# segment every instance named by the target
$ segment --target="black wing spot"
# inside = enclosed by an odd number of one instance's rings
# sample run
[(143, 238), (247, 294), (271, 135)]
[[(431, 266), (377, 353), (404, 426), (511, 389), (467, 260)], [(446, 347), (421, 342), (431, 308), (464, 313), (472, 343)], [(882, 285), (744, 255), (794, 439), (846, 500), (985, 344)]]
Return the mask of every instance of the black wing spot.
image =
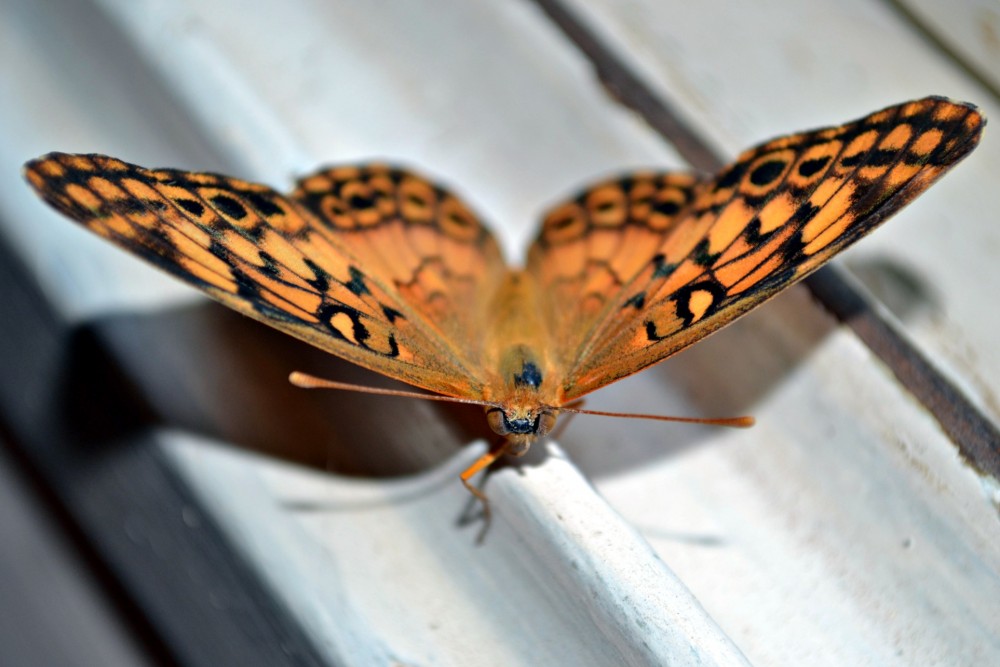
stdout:
[(203, 205), (199, 202), (189, 199), (179, 198), (172, 201), (189, 213), (199, 218), (203, 215), (205, 210)]
[(405, 195), (406, 202), (412, 206), (424, 210), (429, 209), (431, 205), (431, 200), (423, 195), (414, 192), (410, 192)]
[(691, 258), (698, 266), (708, 267), (713, 265), (719, 256), (719, 253), (709, 253), (710, 242), (707, 238), (701, 240), (693, 250)]
[(357, 211), (361, 211), (375, 207), (375, 201), (373, 197), (359, 194), (354, 194), (349, 199), (348, 204), (351, 208)]
[(743, 174), (745, 168), (745, 164), (736, 164), (731, 167), (720, 175), (716, 182), (716, 187), (719, 189), (725, 189), (730, 188), (738, 184)]
[(265, 217), (271, 217), (284, 214), (284, 210), (276, 204), (270, 199), (257, 193), (250, 192), (243, 195), (251, 205), (261, 214)]
[[(369, 349), (365, 342), (370, 337), (370, 333), (360, 320), (360, 313), (352, 308), (336, 304), (327, 304), (320, 308), (319, 316), (320, 320), (327, 325), (327, 330), (333, 334), (336, 338), (354, 345), (359, 345)], [(350, 318), (353, 340), (344, 335), (333, 323), (334, 319), (339, 314), (345, 314)]]
[(790, 224), (799, 225), (804, 225), (814, 218), (820, 210), (820, 207), (809, 202), (805, 202), (799, 206), (795, 213), (790, 221)]
[(639, 292), (628, 299), (623, 305), (622, 310), (631, 306), (637, 310), (641, 309), (645, 306), (646, 292)]
[(787, 162), (783, 160), (770, 160), (758, 166), (750, 173), (749, 179), (752, 184), (759, 187), (768, 185), (775, 181), (784, 171)]
[(309, 258), (305, 258), (304, 263), (314, 276), (306, 281), (319, 293), (324, 294), (329, 291), (330, 284), (329, 279), (330, 277), (326, 270), (319, 266)]
[(148, 212), (148, 204), (146, 200), (130, 198), (131, 199), (123, 199), (113, 202), (111, 209), (125, 215), (132, 215)]
[[(326, 326), (327, 330), (338, 339), (353, 345), (359, 346), (379, 355), (389, 357), (398, 357), (400, 352), (399, 347), (394, 335), (390, 334), (387, 339), (389, 349), (386, 351), (373, 348), (367, 342), (372, 336), (361, 320), (361, 314), (356, 310), (346, 306), (335, 304), (326, 304), (319, 309), (318, 317)], [(342, 314), (346, 315), (350, 322), (350, 335), (345, 334), (342, 327), (335, 323), (337, 316)], [(346, 323), (341, 320), (342, 325)]]
[(381, 305), (382, 312), (386, 317), (390, 323), (394, 323), (398, 319), (405, 319), (405, 316), (399, 311), (391, 307), (385, 305)]
[(246, 208), (239, 202), (235, 199), (227, 195), (220, 194), (211, 198), (212, 203), (223, 213), (229, 217), (238, 220), (245, 218), (248, 214)]
[(268, 316), (285, 322), (289, 319), (288, 314), (280, 311), (274, 306), (270, 304), (261, 297), (261, 286), (259, 281), (254, 279), (241, 269), (234, 268), (232, 269), (233, 276), (237, 285), (237, 294), (243, 299), (251, 303), (256, 311)]
[(676, 265), (673, 264), (666, 261), (664, 254), (660, 253), (653, 257), (651, 263), (654, 267), (654, 272), (651, 279), (658, 279), (668, 277), (676, 269)]
[(668, 200), (666, 201), (661, 201), (655, 202), (652, 206), (652, 210), (657, 213), (669, 216), (677, 214), (681, 209), (680, 204), (674, 201)]
[(386, 356), (395, 358), (399, 356), (399, 348), (394, 336), (394, 334), (389, 334), (388, 341), (390, 349), (389, 352), (383, 354)]
[(876, 149), (870, 153), (869, 165), (879, 167), (888, 166), (893, 164), (899, 159), (900, 151), (896, 150)]
[(670, 336), (669, 335), (659, 336), (656, 325), (653, 321), (650, 320), (645, 322), (645, 329), (648, 340), (653, 343), (658, 342)]
[(577, 218), (575, 215), (569, 214), (565, 214), (558, 218), (550, 219), (548, 223), (549, 227), (556, 230), (561, 230), (576, 222)]
[(473, 223), (470, 220), (463, 216), (455, 213), (449, 213), (447, 216), (449, 222), (453, 225), (457, 227), (464, 228), (469, 228), (473, 227)]
[[(685, 328), (698, 320), (702, 320), (716, 311), (726, 295), (726, 290), (722, 285), (712, 280), (704, 280), (686, 286), (678, 290), (671, 298), (675, 302), (677, 315), (683, 320)], [(697, 292), (707, 292), (711, 297), (711, 301), (703, 312), (696, 314), (690, 308), (692, 295)], [(647, 325), (647, 335), (650, 329)]]
[(209, 244), (208, 250), (212, 254), (228, 263), (233, 264), (231, 260), (232, 254), (230, 250), (227, 246), (216, 239), (212, 238)]
[(262, 263), (261, 272), (270, 278), (279, 279), (281, 275), (281, 272), (278, 264), (274, 257), (268, 253), (260, 250), (258, 253)]
[(799, 175), (805, 178), (808, 178), (820, 172), (829, 162), (831, 158), (830, 156), (823, 156), (825, 157), (814, 158), (803, 161), (799, 166), (798, 171)]
[(345, 287), (357, 296), (362, 296), (371, 293), (364, 281), (365, 277), (363, 273), (359, 271), (356, 267), (352, 266), (349, 269), (349, 273), (351, 278), (349, 282), (345, 283)]
[(842, 158), (840, 162), (842, 167), (851, 168), (858, 166), (868, 157), (868, 151), (863, 151), (856, 154)]

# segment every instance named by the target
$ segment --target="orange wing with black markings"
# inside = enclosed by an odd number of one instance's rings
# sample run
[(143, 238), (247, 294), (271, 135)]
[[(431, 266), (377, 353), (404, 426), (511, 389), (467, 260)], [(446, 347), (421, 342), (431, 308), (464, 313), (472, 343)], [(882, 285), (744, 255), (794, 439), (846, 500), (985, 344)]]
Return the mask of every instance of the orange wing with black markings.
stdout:
[(639, 172), (593, 185), (571, 200), (556, 207), (545, 216), (539, 236), (529, 252), (527, 270), (537, 281), (545, 298), (543, 310), (550, 331), (559, 333), (557, 349), (552, 351), (558, 366), (568, 370), (587, 352), (586, 339), (594, 337), (597, 321), (611, 311), (609, 305), (621, 296), (626, 281), (642, 269), (691, 207), (695, 196), (705, 181), (692, 174)]
[(52, 153), (25, 165), (26, 179), (48, 203), (89, 229), (205, 291), (229, 307), (372, 370), (445, 395), (478, 398), (490, 376), (483, 373), (477, 341), (483, 340), (482, 325), (470, 316), (480, 294), (494, 292), (506, 269), (494, 238), (458, 199), (432, 183), (405, 171), (377, 165), (323, 171), (305, 179), (289, 198), (265, 186), (214, 174), (147, 169), (105, 156)]
[[(921, 193), (977, 145), (985, 121), (974, 106), (932, 97), (883, 109), (850, 124), (781, 137), (749, 150), (712, 180), (701, 182), (674, 175), (640, 177), (644, 194), (636, 196), (636, 177), (598, 185), (551, 213), (529, 255), (529, 267), (562, 329), (573, 331), (572, 348), (564, 351), (562, 399), (569, 401), (649, 366), (698, 341), (816, 269)], [(657, 199), (678, 203), (657, 210)]]

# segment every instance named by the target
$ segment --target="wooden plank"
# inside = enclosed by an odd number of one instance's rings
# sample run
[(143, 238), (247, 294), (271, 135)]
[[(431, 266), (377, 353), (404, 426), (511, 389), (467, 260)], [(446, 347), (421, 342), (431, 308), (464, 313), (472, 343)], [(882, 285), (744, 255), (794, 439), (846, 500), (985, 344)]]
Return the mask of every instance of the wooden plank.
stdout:
[(626, 664), (745, 664), (731, 643), (721, 636), (701, 608), (632, 528), (623, 523), (555, 447), (549, 450), (544, 464), (500, 471), (488, 484), (496, 517), (484, 537), (468, 494), (455, 481), (459, 472), (484, 450), (476, 446), (429, 473), (391, 482), (363, 482), (266, 462), (178, 434), (170, 438), (177, 461), (240, 543), (244, 545), (315, 638), (347, 664), (381, 664), (392, 659), (403, 664), (482, 665), (509, 664), (591, 665)]
[(1000, 86), (1000, 7), (992, 0), (967, 0), (957, 3), (942, 4), (927, 0), (895, 0), (893, 4), (915, 28), (923, 32), (936, 47), (950, 53), (956, 61), (963, 64), (971, 76), (980, 79), (984, 88), (992, 88), (995, 92)]
[(739, 433), (717, 444), (695, 433), (674, 435), (665, 447), (663, 434), (630, 431), (627, 446), (607, 447), (611, 436), (595, 427), (567, 432), (570, 454), (615, 507), (645, 535), (754, 664), (902, 665), (936, 659), (959, 664), (982, 661), (998, 654), (996, 615), (1000, 561), (995, 541), (995, 486), (986, 485), (964, 465), (930, 418), (899, 393), (893, 379), (855, 339), (834, 329), (834, 322), (802, 318), (809, 299), (801, 290), (712, 338), (644, 381), (646, 394), (661, 395), (659, 384), (696, 384), (703, 373), (732, 379), (706, 401), (740, 409), (750, 396), (759, 422), (752, 440)]

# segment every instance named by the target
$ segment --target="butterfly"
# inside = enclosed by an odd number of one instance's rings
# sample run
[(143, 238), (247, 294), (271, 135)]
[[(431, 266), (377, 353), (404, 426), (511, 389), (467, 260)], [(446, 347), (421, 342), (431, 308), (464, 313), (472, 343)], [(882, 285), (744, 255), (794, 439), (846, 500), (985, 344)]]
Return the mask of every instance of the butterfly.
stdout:
[[(486, 505), (486, 497), (468, 481), (504, 454), (523, 455), (534, 441), (551, 431), (560, 412), (576, 412), (581, 397), (658, 362), (695, 343), (812, 272), (909, 202), (977, 146), (985, 121), (974, 105), (930, 97), (893, 106), (843, 125), (779, 137), (748, 150), (715, 176), (644, 170), (593, 185), (547, 213), (522, 269), (508, 266), (493, 235), (459, 197), (415, 173), (381, 164), (327, 168), (301, 179), (288, 196), (263, 185), (215, 174), (144, 168), (107, 156), (52, 153), (25, 164), (25, 178), (46, 202), (99, 235), (188, 282), (233, 309), (359, 365), (433, 393), (435, 398), (483, 405), (490, 428), (504, 438), (461, 474), (462, 483)], [(293, 373), (292, 382), (307, 387), (344, 385)]]

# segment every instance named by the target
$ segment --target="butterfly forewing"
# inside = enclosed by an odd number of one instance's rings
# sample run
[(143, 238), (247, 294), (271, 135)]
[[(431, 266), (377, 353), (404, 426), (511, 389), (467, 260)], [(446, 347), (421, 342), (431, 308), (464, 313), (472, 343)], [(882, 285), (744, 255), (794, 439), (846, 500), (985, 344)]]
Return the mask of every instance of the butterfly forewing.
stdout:
[[(928, 98), (885, 109), (846, 125), (782, 137), (745, 152), (710, 183), (696, 191), (693, 200), (669, 228), (660, 244), (631, 244), (623, 252), (633, 254), (630, 265), (640, 267), (631, 273), (616, 274), (600, 316), (580, 312), (577, 319), (594, 323), (579, 340), (566, 371), (562, 394), (569, 401), (657, 362), (704, 337), (812, 271), (885, 220), (965, 156), (977, 145), (984, 120), (974, 107), (938, 98)], [(573, 295), (563, 290), (559, 298), (569, 304), (585, 303), (589, 292), (582, 288)], [(544, 265), (551, 250), (541, 241), (535, 244), (536, 266)], [(596, 230), (582, 227), (574, 242), (586, 248)], [(551, 273), (537, 272), (545, 291), (553, 282)]]
[[(213, 174), (146, 169), (104, 156), (52, 154), (26, 164), (26, 177), (46, 201), (91, 230), (189, 282), (234, 309), (370, 369), (441, 394), (480, 397), (484, 375), (478, 372), (475, 356), (440, 333), (462, 319), (474, 307), (473, 290), (459, 291), (453, 283), (469, 280), (479, 285), (504, 268), (494, 240), (463, 207), (461, 223), (408, 220), (404, 194), (387, 185), (383, 193), (350, 197), (345, 215), (334, 216), (334, 208), (309, 206), (324, 197), (319, 184), (335, 185), (323, 171), (308, 191), (306, 178), (292, 200), (264, 186)], [(399, 182), (402, 173), (383, 167), (356, 168), (354, 178), (361, 193), (370, 181)], [(358, 204), (367, 197), (378, 202), (377, 215)], [(392, 244), (406, 247), (406, 261), (400, 269), (399, 249), (393, 256)], [(335, 196), (344, 197), (344, 177), (337, 185)], [(474, 325), (465, 335), (476, 336)]]

